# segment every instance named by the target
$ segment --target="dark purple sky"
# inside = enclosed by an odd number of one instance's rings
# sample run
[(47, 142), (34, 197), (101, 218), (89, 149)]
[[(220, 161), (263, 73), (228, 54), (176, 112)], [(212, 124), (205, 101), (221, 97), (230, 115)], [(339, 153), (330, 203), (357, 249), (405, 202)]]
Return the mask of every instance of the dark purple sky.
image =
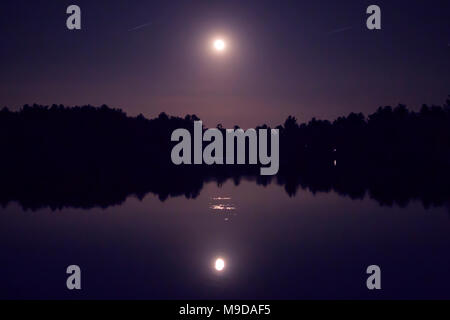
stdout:
[[(78, 105), (85, 104), (99, 105), (104, 104), (121, 108), (130, 115), (142, 114), (151, 118), (163, 111), (172, 115), (197, 114), (209, 127), (221, 123), (226, 126), (237, 124), (246, 127), (264, 123), (275, 125), (283, 122), (288, 115), (293, 114), (301, 121), (307, 121), (312, 117), (331, 119), (352, 112), (372, 113), (378, 106), (404, 103), (416, 111), (422, 103), (442, 104), (450, 91), (450, 1), (336, 1), (326, 0), (304, 1), (115, 1), (47, 0), (39, 1), (5, 0), (0, 3), (0, 105), (16, 109), (26, 103)], [(382, 31), (371, 31), (366, 28), (366, 7), (375, 3), (382, 8)], [(66, 7), (71, 4), (80, 5), (82, 12), (82, 31), (66, 30)], [(228, 41), (228, 51), (221, 55), (214, 54), (209, 46), (216, 35), (223, 35)]]

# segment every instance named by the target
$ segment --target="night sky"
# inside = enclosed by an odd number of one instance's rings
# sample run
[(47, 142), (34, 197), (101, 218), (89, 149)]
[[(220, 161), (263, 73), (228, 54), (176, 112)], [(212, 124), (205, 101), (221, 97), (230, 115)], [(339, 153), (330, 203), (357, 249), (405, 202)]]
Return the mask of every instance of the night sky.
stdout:
[[(45, 0), (41, 1), (3, 0), (0, 5), (0, 105), (16, 110), (24, 104), (107, 105), (123, 109), (129, 115), (156, 116), (163, 111), (171, 115), (197, 114), (209, 127), (221, 123), (225, 126), (239, 125), (247, 127), (265, 123), (277, 126), (289, 115), (295, 115), (302, 123), (313, 117), (331, 119), (353, 112), (372, 113), (380, 106), (402, 103), (417, 111), (423, 103), (442, 104), (450, 92), (450, 1), (336, 1), (326, 0), (304, 1), (118, 1)], [(71, 31), (66, 28), (66, 8), (71, 4), (80, 5), (82, 13), (82, 31)], [(366, 28), (366, 7), (372, 4), (380, 5), (382, 12), (382, 30), (371, 31)], [(219, 55), (211, 49), (211, 43), (217, 36), (227, 40), (227, 51)]]

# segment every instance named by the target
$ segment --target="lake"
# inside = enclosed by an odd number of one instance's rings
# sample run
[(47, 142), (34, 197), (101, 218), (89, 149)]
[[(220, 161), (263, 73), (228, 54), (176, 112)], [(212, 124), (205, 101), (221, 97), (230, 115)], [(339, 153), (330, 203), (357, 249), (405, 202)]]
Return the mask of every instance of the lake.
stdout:
[[(238, 186), (232, 178), (220, 184), (213, 180), (206, 181), (196, 198), (181, 196), (169, 197), (162, 202), (153, 192), (141, 197), (129, 196), (119, 204), (87, 209), (68, 207), (51, 211), (49, 207), (25, 211), (19, 203), (11, 202), (0, 210), (0, 239), (2, 252), (0, 298), (65, 299), (336, 299), (363, 298), (367, 299), (450, 298), (450, 222), (449, 205), (425, 207), (416, 199), (404, 205), (383, 206), (367, 194), (361, 199), (352, 199), (334, 192), (312, 192), (307, 188), (299, 188), (294, 195), (281, 185), (272, 182), (267, 185), (257, 184), (252, 178), (240, 179)], [(70, 291), (66, 288), (66, 268), (70, 265), (80, 265), (82, 289)], [(377, 264), (381, 269), (381, 290), (368, 290), (366, 268)]]

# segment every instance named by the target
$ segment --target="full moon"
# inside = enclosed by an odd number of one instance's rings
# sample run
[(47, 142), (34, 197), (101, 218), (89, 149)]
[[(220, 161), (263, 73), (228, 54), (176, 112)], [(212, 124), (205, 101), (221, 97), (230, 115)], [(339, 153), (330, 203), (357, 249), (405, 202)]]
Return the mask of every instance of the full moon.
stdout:
[(213, 43), (214, 49), (217, 51), (224, 51), (226, 46), (226, 44), (224, 40), (220, 39), (216, 39)]
[(215, 269), (218, 271), (222, 271), (225, 267), (225, 261), (223, 259), (219, 258), (215, 261)]

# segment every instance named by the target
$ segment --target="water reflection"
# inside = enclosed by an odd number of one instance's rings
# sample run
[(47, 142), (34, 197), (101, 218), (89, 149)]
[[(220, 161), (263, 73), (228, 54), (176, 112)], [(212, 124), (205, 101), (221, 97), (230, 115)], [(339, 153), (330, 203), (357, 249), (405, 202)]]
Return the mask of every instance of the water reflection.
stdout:
[[(450, 186), (445, 174), (435, 176), (427, 175), (413, 175), (399, 171), (381, 170), (373, 171), (346, 167), (342, 164), (338, 167), (331, 163), (330, 167), (310, 168), (303, 170), (286, 172), (282, 171), (275, 177), (246, 174), (215, 174), (211, 176), (202, 174), (197, 175), (193, 172), (189, 174), (165, 173), (151, 173), (130, 177), (125, 181), (111, 176), (109, 180), (94, 179), (88, 176), (83, 179), (62, 183), (50, 183), (43, 181), (19, 181), (15, 184), (3, 185), (0, 180), (0, 206), (5, 206), (12, 201), (16, 201), (25, 209), (36, 210), (47, 206), (53, 210), (69, 207), (88, 209), (96, 207), (104, 208), (124, 203), (129, 196), (134, 196), (141, 200), (148, 194), (155, 194), (161, 201), (165, 201), (169, 198), (183, 196), (188, 199), (194, 199), (199, 196), (206, 183), (215, 182), (219, 187), (230, 179), (237, 186), (243, 181), (251, 181), (257, 185), (267, 186), (273, 184), (282, 186), (287, 194), (291, 197), (297, 196), (300, 190), (308, 191), (313, 193), (334, 191), (340, 195), (356, 199), (363, 199), (367, 197), (377, 200), (379, 204), (388, 206), (397, 205), (404, 207), (412, 200), (420, 200), (425, 208), (436, 206), (447, 206), (450, 202)], [(211, 195), (209, 208), (217, 212), (230, 212), (236, 210), (236, 206), (232, 203), (230, 195)], [(177, 182), (173, 183), (174, 177), (178, 178)]]
[(225, 261), (221, 258), (217, 258), (215, 262), (215, 269), (220, 272), (221, 271), (223, 271), (225, 267)]
[(210, 205), (210, 209), (215, 210), (233, 210), (237, 209), (232, 205), (224, 204), (212, 204), (214, 205)]
[(209, 203), (209, 208), (215, 212), (216, 213), (221, 215), (225, 215), (224, 220), (224, 221), (229, 222), (231, 217), (237, 215), (233, 212), (236, 210), (236, 206), (231, 202), (232, 198), (227, 196), (225, 197), (216, 196), (218, 197), (214, 197), (210, 198), (216, 203)]
[[(75, 297), (90, 299), (291, 299), (401, 298), (450, 298), (449, 281), (450, 220), (443, 208), (434, 208), (426, 211), (420, 203), (413, 201), (406, 207), (381, 207), (373, 200), (353, 201), (334, 192), (297, 192), (296, 197), (290, 197), (276, 179), (267, 184), (255, 183), (255, 176), (223, 182), (211, 181), (204, 184), (195, 199), (184, 196), (170, 197), (164, 202), (151, 194), (143, 198), (128, 197), (123, 205), (100, 209), (64, 209), (56, 214), (49, 209), (41, 209), (36, 213), (23, 211), (17, 203), (0, 210), (0, 239), (3, 260), (14, 262), (0, 265), (1, 283), (0, 298), (57, 299), (74, 297), (73, 293), (65, 288), (65, 267), (70, 264), (79, 264), (83, 271), (84, 289)], [(376, 264), (381, 266), (383, 288), (380, 293), (369, 292), (365, 287), (367, 265)], [(208, 205), (215, 203), (235, 204), (236, 210), (211, 210)], [(232, 224), (223, 222), (223, 218), (239, 212)]]

